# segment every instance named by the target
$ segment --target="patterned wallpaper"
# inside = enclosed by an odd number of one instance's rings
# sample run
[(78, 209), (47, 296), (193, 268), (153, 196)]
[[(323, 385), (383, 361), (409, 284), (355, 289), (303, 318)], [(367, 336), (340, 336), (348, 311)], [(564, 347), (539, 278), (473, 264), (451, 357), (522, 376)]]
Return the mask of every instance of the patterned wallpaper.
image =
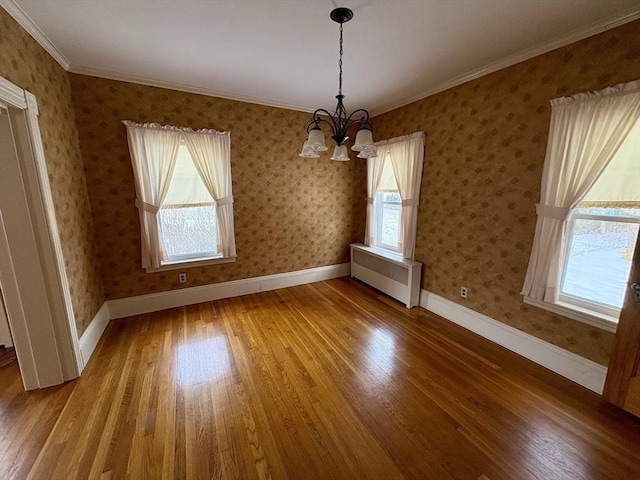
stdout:
[(4, 9), (0, 8), (0, 75), (17, 85), (30, 91), (37, 97), (40, 115), (39, 121), (62, 246), (79, 337), (105, 301), (101, 278), (93, 241), (93, 230), (81, 157), (80, 153), (68, 78), (67, 74), (52, 57), (41, 48), (33, 38), (16, 23)]
[[(364, 161), (332, 162), (328, 151), (318, 159), (305, 159), (298, 156), (306, 134), (305, 129), (311, 114), (141, 85), (71, 74), (71, 85), (91, 207), (96, 233), (95, 240), (102, 269), (102, 277), (107, 298), (112, 299), (348, 262), (350, 242), (361, 239), (364, 232), (364, 217), (359, 214), (364, 208), (366, 167)], [(198, 128), (211, 128), (231, 132), (231, 154), (237, 253), (237, 262), (147, 274), (141, 267), (139, 223), (134, 201), (134, 184), (123, 119)], [(187, 272), (187, 284), (178, 283), (179, 271)]]
[[(377, 140), (422, 130), (427, 134), (417, 236), (416, 259), (424, 263), (423, 288), (547, 341), (600, 363), (607, 364), (613, 341), (613, 335), (596, 328), (523, 304), (520, 293), (527, 266), (536, 222), (535, 203), (539, 201), (541, 177), (550, 118), (549, 99), (640, 79), (640, 21), (636, 21), (499, 71), (374, 118)], [(469, 288), (469, 297), (464, 301), (459, 295), (461, 285)]]
[[(365, 162), (331, 162), (327, 154), (318, 160), (297, 157), (309, 114), (139, 85), (66, 73), (4, 10), (0, 8), (0, 75), (33, 92), (39, 100), (41, 129), (79, 332), (80, 336), (104, 300), (315, 267), (348, 261), (348, 243), (362, 240), (364, 230)], [(522, 303), (520, 292), (531, 246), (550, 114), (549, 99), (640, 78), (640, 22), (636, 21), (451, 89), (374, 118), (377, 140), (422, 130), (428, 134), (419, 220), (416, 258), (426, 264), (422, 287), (526, 332), (606, 365), (614, 335)], [(122, 119), (232, 131), (232, 164), (238, 258), (236, 263), (186, 269), (189, 282), (178, 284), (176, 271), (147, 274), (141, 269), (138, 225), (131, 168)], [(459, 296), (460, 285), (469, 287), (469, 298), (463, 301)]]

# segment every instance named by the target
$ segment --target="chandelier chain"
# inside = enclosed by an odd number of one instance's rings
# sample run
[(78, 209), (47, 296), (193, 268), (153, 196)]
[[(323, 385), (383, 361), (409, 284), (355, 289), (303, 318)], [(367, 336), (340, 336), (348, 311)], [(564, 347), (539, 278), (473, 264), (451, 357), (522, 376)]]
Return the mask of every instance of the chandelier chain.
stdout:
[(369, 121), (369, 113), (364, 109), (357, 109), (348, 114), (343, 101), (342, 87), (343, 67), (343, 24), (351, 20), (354, 12), (345, 7), (338, 7), (331, 12), (330, 17), (334, 22), (339, 23), (339, 88), (336, 108), (333, 114), (323, 108), (319, 108), (314, 111), (310, 122), (307, 127), (307, 135), (300, 157), (319, 158), (318, 152), (327, 150), (324, 141), (321, 125), (326, 124), (331, 130), (331, 138), (336, 142), (336, 149), (331, 160), (348, 160), (345, 143), (349, 139), (348, 130), (355, 125), (360, 125), (352, 150), (359, 152), (358, 158), (372, 158), (376, 156), (371, 133), (373, 129)]
[(341, 22), (340, 27), (340, 38), (339, 47), (340, 45), (339, 54), (339, 95), (342, 95), (342, 77), (343, 71), (342, 67), (343, 47), (343, 25)]

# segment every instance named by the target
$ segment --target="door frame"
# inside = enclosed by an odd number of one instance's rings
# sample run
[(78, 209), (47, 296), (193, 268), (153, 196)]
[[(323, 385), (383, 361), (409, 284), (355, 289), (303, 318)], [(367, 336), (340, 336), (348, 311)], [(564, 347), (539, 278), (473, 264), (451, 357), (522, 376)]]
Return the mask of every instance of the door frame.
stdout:
[(632, 260), (632, 265), (629, 273), (629, 277), (625, 287), (625, 295), (614, 342), (614, 346), (608, 367), (606, 380), (603, 393), (603, 398), (616, 406), (631, 411), (624, 406), (632, 383), (632, 377), (640, 375), (637, 370), (640, 359), (640, 350), (637, 343), (640, 336), (640, 319), (637, 315), (637, 309), (634, 305), (633, 294), (629, 285), (637, 281), (640, 270), (640, 231), (639, 229)]
[[(23, 189), (30, 217), (20, 220), (29, 222), (35, 239), (38, 275), (44, 288), (39, 297), (34, 298), (31, 291), (28, 297), (20, 295), (20, 275), (23, 260), (19, 254), (12, 253), (4, 226), (3, 211), (0, 215), (0, 280), (23, 382), (26, 390), (48, 387), (78, 377), (84, 368), (78, 338), (69, 285), (67, 277), (38, 120), (38, 108), (36, 96), (0, 76), (0, 100), (8, 107)], [(41, 307), (46, 315), (25, 315), (31, 303), (41, 301)], [(12, 211), (4, 211), (6, 218)]]

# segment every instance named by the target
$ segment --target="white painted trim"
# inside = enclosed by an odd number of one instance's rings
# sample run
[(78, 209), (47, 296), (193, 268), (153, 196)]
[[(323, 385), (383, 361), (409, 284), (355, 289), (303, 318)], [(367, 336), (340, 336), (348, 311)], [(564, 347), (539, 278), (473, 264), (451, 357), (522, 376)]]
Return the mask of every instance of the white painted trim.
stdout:
[(219, 98), (260, 105), (304, 112), (312, 113), (315, 109), (309, 107), (283, 102), (275, 102), (267, 99), (237, 94), (229, 92), (211, 89), (152, 78), (105, 70), (71, 64), (68, 69), (69, 72), (90, 76), (155, 87), (215, 97)]
[(2, 289), (0, 284), (0, 345), (4, 345), (5, 348), (13, 347), (13, 342), (10, 330), (7, 316), (5, 310), (2, 294)]
[(0, 0), (0, 4), (16, 21), (24, 29), (36, 40), (38, 44), (48, 52), (65, 70), (69, 69), (70, 63), (64, 55), (31, 19), (20, 6), (16, 4), (14, 0)]
[(603, 391), (607, 371), (606, 367), (549, 343), (461, 305), (422, 289), (420, 306), (489, 340), (500, 345), (581, 385), (599, 394)]
[(159, 267), (151, 268), (153, 267), (145, 268), (146, 273), (165, 271), (180, 270), (190, 268), (217, 264), (232, 263), (236, 261), (237, 256), (227, 257), (223, 257), (219, 257), (204, 259), (197, 259), (191, 260), (170, 262), (164, 263)]
[(451, 79), (413, 96), (401, 100), (379, 110), (372, 111), (370, 116), (374, 117), (452, 88), (489, 74), (573, 43), (633, 21), (640, 18), (640, 8), (633, 7), (625, 12), (562, 36), (496, 61)]
[(25, 98), (24, 90), (6, 79), (4, 77), (0, 77), (0, 98), (4, 101), (17, 108), (24, 109), (27, 107), (27, 102)]
[[(7, 102), (13, 146), (17, 156), (17, 168), (20, 174), (22, 196), (26, 202), (27, 215), (33, 236), (37, 267), (31, 261), (30, 287), (20, 286), (16, 272), (24, 275), (25, 256), (14, 255), (10, 252), (7, 234), (3, 226), (3, 246), (0, 259), (4, 266), (3, 271), (6, 307), (13, 334), (13, 338), (24, 384), (26, 389), (42, 388), (75, 378), (79, 375), (81, 361), (74, 316), (57, 226), (38, 121), (38, 107), (36, 97), (5, 79), (0, 77), (0, 101)], [(28, 308), (42, 309), (36, 314), (24, 315)], [(14, 227), (22, 224), (13, 222)]]
[(36, 97), (30, 92), (25, 90), (24, 95), (27, 103), (26, 118), (30, 137), (36, 176), (39, 190), (38, 199), (45, 218), (39, 221), (45, 225), (48, 235), (48, 242), (43, 242), (43, 247), (46, 251), (44, 258), (49, 273), (49, 283), (53, 302), (57, 311), (56, 316), (59, 333), (58, 340), (65, 382), (75, 378), (81, 373), (83, 366), (79, 344), (76, 322), (64, 259), (53, 199), (38, 120), (39, 111)]
[(245, 279), (227, 282), (181, 289), (108, 301), (110, 318), (114, 319), (209, 301), (261, 292), (332, 279), (350, 275), (350, 263), (340, 264)]
[(79, 340), (79, 346), (81, 353), (82, 362), (81, 369), (83, 370), (86, 366), (98, 343), (110, 320), (109, 313), (109, 307), (107, 302), (105, 302), (94, 317), (89, 325)]
[[(256, 97), (240, 95), (228, 92), (156, 79), (72, 64), (14, 0), (0, 0), (0, 4), (66, 71), (85, 75), (157, 87), (239, 101), (249, 103), (304, 112), (313, 112), (315, 108), (306, 106), (274, 101)], [(377, 116), (467, 82), (545, 53), (630, 22), (640, 18), (640, 9), (634, 7), (617, 15), (502, 59), (456, 77), (418, 94), (404, 99), (378, 110), (371, 110), (371, 116)]]
[[(33, 390), (41, 387), (38, 372), (38, 368), (31, 343), (29, 331), (18, 284), (9, 246), (2, 210), (0, 208), (0, 274), (7, 315), (10, 319), (15, 351), (18, 361), (25, 390)], [(13, 310), (11, 303), (11, 298), (19, 300), (13, 302)]]
[(561, 302), (555, 303), (551, 303), (523, 296), (523, 303), (552, 312), (612, 333), (615, 333), (617, 329), (617, 319), (601, 313), (587, 310), (587, 309)]

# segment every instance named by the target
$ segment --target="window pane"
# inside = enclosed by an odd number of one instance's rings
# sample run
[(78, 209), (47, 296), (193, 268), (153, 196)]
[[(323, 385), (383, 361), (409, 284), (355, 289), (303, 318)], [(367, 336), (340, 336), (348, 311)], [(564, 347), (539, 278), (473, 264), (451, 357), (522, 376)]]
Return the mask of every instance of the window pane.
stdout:
[(161, 208), (159, 217), (162, 229), (162, 236), (169, 258), (180, 255), (193, 255), (201, 253), (210, 253), (216, 251), (217, 239), (215, 205), (180, 208)]
[(575, 213), (580, 214), (618, 217), (631, 218), (640, 218), (640, 208), (622, 207), (618, 208), (614, 207), (596, 207), (592, 206), (588, 207), (579, 207), (575, 209)]
[(401, 198), (398, 192), (394, 192), (383, 192), (383, 201), (386, 202), (394, 202), (401, 203)]
[(164, 207), (179, 206), (183, 206), (193, 204), (212, 203), (213, 199), (206, 188), (200, 177), (190, 154), (185, 144), (179, 147), (176, 163), (166, 196), (163, 202)]
[(380, 241), (386, 245), (387, 245), (397, 248), (399, 239), (399, 226), (401, 205), (384, 203), (382, 204), (381, 233)]
[(606, 305), (616, 309), (621, 309), (626, 287), (639, 226), (638, 224), (608, 221), (576, 219), (570, 244), (563, 284), (561, 289), (563, 293)]

